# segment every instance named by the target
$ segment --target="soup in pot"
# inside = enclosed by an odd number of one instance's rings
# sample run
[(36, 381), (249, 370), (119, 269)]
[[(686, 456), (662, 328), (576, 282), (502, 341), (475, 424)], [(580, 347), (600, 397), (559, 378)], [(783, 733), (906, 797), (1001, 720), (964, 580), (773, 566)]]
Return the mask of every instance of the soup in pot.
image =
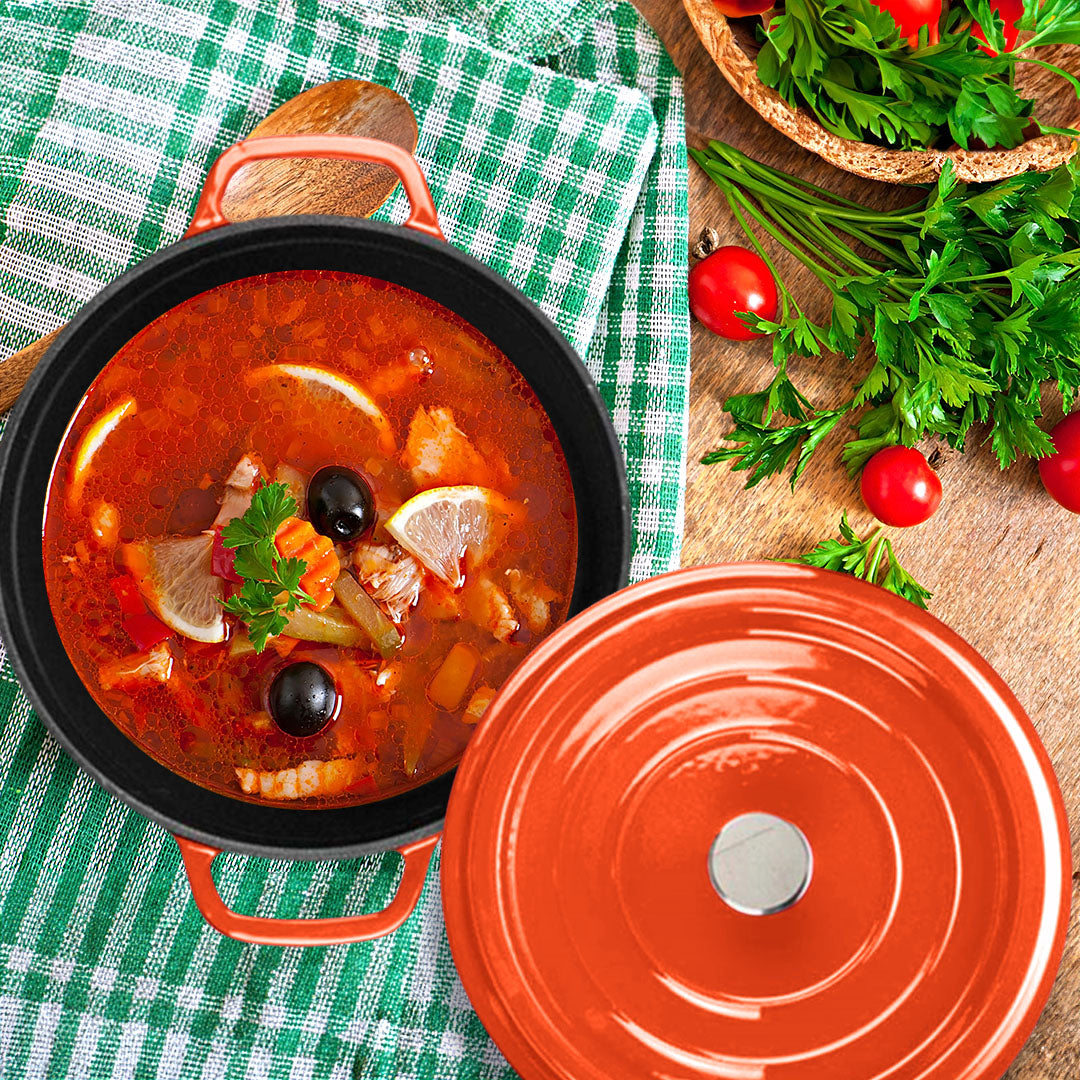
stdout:
[(43, 554), (49, 599), (60, 635), (79, 676), (104, 712), (149, 755), (197, 784), (240, 798), (306, 806), (345, 805), (384, 797), (432, 778), (455, 764), (493, 695), (526, 653), (565, 619), (574, 583), (577, 526), (569, 471), (552, 425), (525, 379), (491, 342), (442, 306), (394, 284), (340, 272), (296, 271), (253, 277), (216, 287), (179, 305), (139, 333), (105, 366), (76, 411), (54, 465), (45, 515)]

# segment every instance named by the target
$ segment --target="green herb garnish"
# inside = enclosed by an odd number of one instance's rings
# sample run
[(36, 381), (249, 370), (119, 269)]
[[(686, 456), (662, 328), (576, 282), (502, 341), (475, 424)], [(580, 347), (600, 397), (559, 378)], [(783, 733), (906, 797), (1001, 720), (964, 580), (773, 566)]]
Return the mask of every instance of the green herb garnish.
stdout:
[[(760, 163), (722, 142), (711, 142), (707, 150), (690, 153), (724, 193), (735, 217), (777, 278), (782, 310), (776, 323), (745, 315), (746, 324), (771, 335), (776, 374), (768, 389), (725, 401), (736, 427), (729, 437), (740, 445), (711, 452), (703, 461), (729, 460), (750, 473), (749, 485), (785, 468), (794, 456), (793, 486), (823, 438), (843, 416), (867, 407), (856, 420), (859, 437), (845, 445), (843, 459), (853, 474), (879, 449), (895, 444), (912, 445), (931, 432), (960, 449), (975, 422), (989, 422), (991, 443), (1003, 469), (1021, 455), (1040, 457), (1053, 451), (1051, 440), (1039, 426), (1041, 384), (1054, 381), (1069, 412), (1080, 385), (1080, 162), (1077, 158), (1047, 173), (1028, 172), (993, 184), (959, 184), (948, 161), (937, 183), (908, 207), (886, 211), (863, 206)], [(874, 344), (875, 357), (846, 400), (816, 408), (795, 388), (788, 374), (789, 359), (835, 352), (853, 358), (864, 337)], [(808, 319), (780, 278), (750, 222), (804, 263), (832, 295), (831, 316), (821, 325)], [(769, 426), (774, 414), (788, 417), (793, 424)]]
[(223, 526), (222, 541), (225, 547), (236, 549), (234, 570), (244, 581), (240, 592), (222, 602), (225, 610), (243, 620), (247, 626), (250, 639), (256, 652), (263, 652), (268, 637), (281, 633), (287, 622), (287, 614), (303, 603), (313, 603), (312, 598), (299, 585), (307, 564), (300, 558), (282, 558), (273, 542), (278, 528), (299, 510), (285, 483), (270, 483), (256, 490), (247, 512)]
[(878, 585), (925, 609), (933, 594), (921, 585), (899, 564), (891, 542), (879, 528), (864, 540), (860, 539), (851, 527), (845, 512), (839, 525), (840, 539), (824, 539), (810, 552), (788, 561), (846, 573)]
[[(1025, 12), (1017, 26), (1033, 33), (1016, 51), (1006, 52), (1001, 16), (990, 9), (989, 0), (954, 1), (941, 23), (940, 41), (931, 45), (924, 29), (916, 48), (909, 47), (892, 15), (869, 0), (785, 0), (781, 11), (768, 17), (767, 25), (757, 31), (762, 44), (757, 60), (759, 78), (793, 106), (809, 110), (823, 127), (839, 136), (906, 150), (918, 150), (954, 141), (966, 149), (976, 140), (989, 147), (1014, 147), (1024, 141), (1025, 130), (1032, 121), (1033, 101), (1019, 96), (1014, 87), (1016, 64), (1027, 61), (1054, 71), (1080, 91), (1080, 82), (1067, 71), (1027, 54), (1033, 46), (1067, 42), (1080, 44), (1080, 17), (1075, 0), (1025, 0)], [(997, 55), (988, 55), (971, 32), (974, 17)], [(1044, 132), (1059, 130), (1039, 125)]]

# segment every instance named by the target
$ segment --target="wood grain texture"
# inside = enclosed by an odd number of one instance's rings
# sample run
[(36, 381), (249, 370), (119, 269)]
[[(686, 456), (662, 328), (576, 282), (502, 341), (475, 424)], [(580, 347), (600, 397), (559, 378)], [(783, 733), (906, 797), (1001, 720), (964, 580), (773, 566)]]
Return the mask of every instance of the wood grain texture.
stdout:
[[(399, 183), (394, 172), (384, 166), (360, 162), (310, 160), (257, 162), (239, 171), (230, 184), (222, 203), (226, 216), (233, 221), (301, 213), (371, 216), (387, 199)], [(368, 82), (350, 79), (319, 85), (283, 103), (251, 131), (248, 137), (326, 132), (377, 137), (414, 152), (418, 135), (416, 119), (405, 99), (387, 88)], [(60, 332), (59, 328), (0, 362), (0, 413), (13, 405), (31, 372)]]
[[(1057, 506), (1044, 493), (1033, 462), (1022, 461), (1003, 473), (976, 431), (967, 454), (944, 451), (939, 467), (946, 493), (940, 512), (923, 527), (892, 531), (904, 563), (935, 593), (930, 610), (969, 640), (1005, 678), (1027, 709), (1054, 762), (1069, 810), (1075, 864), (1080, 868), (1080, 577), (1080, 519)], [(817, 454), (794, 495), (781, 477), (744, 492), (740, 475), (723, 465), (700, 466), (697, 459), (720, 442), (729, 425), (720, 407), (728, 394), (758, 390), (772, 377), (768, 342), (728, 343), (695, 324), (693, 335), (685, 564), (790, 556), (806, 551), (819, 539), (834, 534), (843, 509), (858, 530), (872, 523), (838, 458), (839, 445), (849, 436), (840, 428)], [(677, 0), (635, 0), (661, 36), (686, 79), (688, 142), (700, 147), (711, 137), (721, 138), (758, 157), (846, 195), (883, 206), (910, 200), (909, 190), (872, 183), (836, 169), (778, 134), (730, 88), (702, 46)], [(1037, 1029), (1007, 1075), (1008, 1080), (1077, 1080), (1080, 1068), (1080, 873), (1074, 875), (1073, 922), (1061, 971)], [(838, 399), (870, 365), (831, 358), (800, 362), (794, 372), (798, 384), (819, 404)], [(715, 188), (695, 165), (690, 166), (691, 241), (706, 224), (718, 229), (722, 243), (742, 243), (742, 236)], [(776, 264), (799, 299), (817, 297), (819, 315), (827, 301), (809, 273), (782, 251)], [(1061, 417), (1060, 399), (1047, 394), (1047, 425)]]
[[(935, 181), (946, 161), (951, 158), (958, 178), (963, 182), (999, 180), (1029, 170), (1046, 171), (1073, 156), (1076, 140), (1054, 134), (1036, 136), (1009, 150), (965, 150), (960, 148), (902, 151), (842, 138), (823, 128), (808, 110), (792, 109), (777, 92), (759, 81), (756, 64), (757, 46), (749, 19), (728, 21), (719, 11), (714, 0), (683, 0), (684, 7), (705, 47), (730, 85), (774, 128), (835, 166), (869, 179), (893, 183), (922, 183)], [(1054, 94), (1056, 76), (1042, 68), (1030, 65), (1021, 67), (1020, 82), (1029, 97), (1036, 99), (1048, 86), (1056, 104), (1062, 104), (1067, 115), (1058, 117), (1056, 108), (1039, 114), (1044, 123), (1060, 127), (1073, 127), (1080, 118), (1080, 108), (1074, 96)]]
[[(241, 169), (230, 183), (222, 204), (226, 216), (233, 221), (291, 214), (331, 214), (368, 217), (384, 203), (397, 185), (396, 173), (384, 166), (361, 162), (306, 160), (256, 162)], [(282, 104), (252, 130), (248, 137), (294, 134), (334, 133), (373, 136), (413, 152), (418, 138), (417, 120), (405, 99), (383, 86), (358, 80), (341, 80), (316, 86)]]

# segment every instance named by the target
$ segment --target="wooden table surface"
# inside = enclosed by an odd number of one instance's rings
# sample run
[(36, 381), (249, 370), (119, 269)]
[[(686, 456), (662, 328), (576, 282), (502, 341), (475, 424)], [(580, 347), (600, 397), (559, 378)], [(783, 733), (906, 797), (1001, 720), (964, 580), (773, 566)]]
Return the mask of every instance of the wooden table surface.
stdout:
[[(1002, 473), (989, 449), (971, 438), (965, 455), (946, 450), (939, 465), (945, 493), (939, 513), (922, 527), (891, 531), (903, 562), (934, 594), (929, 609), (967, 639), (1001, 673), (1025, 706), (1052, 758), (1069, 809), (1074, 862), (1080, 868), (1080, 521), (1046, 497), (1033, 462), (1025, 460)], [(729, 343), (694, 323), (684, 564), (793, 556), (834, 534), (844, 509), (860, 533), (872, 521), (839, 461), (838, 448), (849, 436), (841, 426), (815, 456), (794, 495), (783, 477), (770, 478), (748, 492), (727, 465), (700, 466), (699, 457), (718, 444), (730, 424), (720, 407), (727, 395), (762, 389), (772, 376), (769, 343)], [(760, 158), (851, 197), (883, 204), (900, 201), (904, 190), (875, 185), (835, 169), (776, 133), (727, 85), (698, 40), (678, 0), (634, 0), (664, 41), (685, 79), (688, 141), (694, 147), (718, 137)], [(1008, 1080), (1078, 1080), (1080, 1068), (1080, 869), (1073, 875), (1073, 918), (1062, 969), (1037, 1029), (1007, 1075)], [(690, 163), (690, 240), (706, 225), (716, 227), (723, 243), (743, 243), (742, 235), (714, 186)], [(800, 362), (792, 369), (798, 385), (820, 404), (839, 399), (863, 370), (840, 357)], [(800, 300), (819, 291), (813, 278), (790, 257), (776, 259), (780, 273)], [(1050, 424), (1061, 416), (1060, 397), (1047, 395), (1047, 418)]]

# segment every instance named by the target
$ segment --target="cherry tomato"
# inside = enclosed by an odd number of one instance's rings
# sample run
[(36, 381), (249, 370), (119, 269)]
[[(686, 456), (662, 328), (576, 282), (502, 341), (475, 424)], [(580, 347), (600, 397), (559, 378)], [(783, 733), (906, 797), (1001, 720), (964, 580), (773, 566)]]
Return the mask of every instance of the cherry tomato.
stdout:
[(1041, 479), (1047, 491), (1060, 505), (1075, 513), (1080, 513), (1080, 412), (1073, 412), (1054, 428), (1050, 435), (1057, 451), (1053, 455), (1039, 459), (1038, 466)]
[(726, 18), (736, 18), (759, 15), (775, 6), (774, 0), (714, 0), (715, 5)]
[[(1006, 50), (1011, 52), (1014, 47), (1018, 36), (1016, 24), (1023, 14), (1024, 10), (1023, 0), (990, 0), (991, 10), (1001, 15), (1004, 22), (1003, 32)], [(987, 44), (983, 28), (976, 22), (972, 28), (972, 35), (982, 43), (979, 47), (990, 56), (996, 56), (998, 52)]]
[(942, 484), (937, 474), (918, 450), (902, 446), (890, 446), (876, 453), (865, 465), (861, 478), (861, 492), (865, 505), (885, 525), (904, 527), (916, 525), (926, 521), (936, 512), (942, 497)]
[(738, 246), (723, 246), (692, 267), (689, 277), (689, 299), (691, 311), (709, 329), (728, 340), (748, 340), (757, 335), (737, 317), (737, 312), (751, 312), (767, 320), (775, 320), (778, 308), (776, 284), (765, 262), (757, 253)]
[(918, 44), (918, 35), (923, 26), (928, 26), (928, 43), (933, 45), (939, 42), (939, 23), (942, 11), (942, 0), (872, 0), (875, 6), (892, 15), (899, 27), (901, 35), (908, 40), (909, 47), (915, 48)]

